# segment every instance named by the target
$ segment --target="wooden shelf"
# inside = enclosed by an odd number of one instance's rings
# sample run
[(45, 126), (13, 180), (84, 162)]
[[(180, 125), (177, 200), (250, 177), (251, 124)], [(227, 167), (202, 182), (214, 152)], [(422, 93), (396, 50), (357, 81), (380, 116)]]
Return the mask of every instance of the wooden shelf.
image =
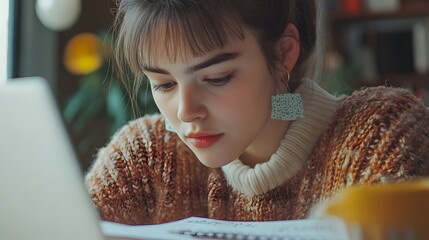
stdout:
[(357, 78), (352, 81), (354, 87), (360, 88), (366, 86), (405, 86), (409, 85), (410, 87), (425, 86), (429, 86), (429, 73), (425, 73), (423, 74), (400, 74), (382, 75), (378, 76), (374, 79), (362, 78)]
[(398, 19), (411, 18), (425, 17), (429, 17), (429, 3), (420, 3), (418, 4), (414, 4), (392, 11), (377, 12), (373, 11), (365, 10), (359, 13), (353, 14), (338, 12), (330, 14), (330, 21), (334, 24), (344, 24), (356, 22), (370, 21), (379, 20)]
[[(378, 24), (378, 21), (386, 21), (386, 26), (389, 25), (394, 27), (397, 19), (399, 23), (406, 22), (415, 20), (420, 22), (429, 19), (429, 0), (401, 0), (401, 8), (391, 11), (372, 11), (365, 9), (358, 13), (354, 14), (338, 11), (328, 13), (327, 20), (330, 41), (332, 41), (331, 47), (335, 47), (335, 51), (341, 55), (347, 57), (354, 57), (347, 54), (352, 54), (346, 46), (349, 42), (351, 37), (368, 37), (360, 40), (353, 39), (357, 41), (368, 41), (365, 43), (360, 43), (352, 42), (358, 47), (365, 44), (371, 45), (371, 49), (374, 51), (375, 47), (379, 47), (372, 41), (376, 41), (373, 35), (365, 36), (366, 31), (378, 31), (371, 28), (372, 24)], [(418, 95), (426, 95), (425, 103), (429, 105), (429, 71), (421, 74), (415, 73), (404, 74), (395, 72), (395, 69), (392, 69), (392, 74), (387, 74), (377, 75), (372, 78), (357, 77), (345, 79), (350, 87), (354, 89), (359, 89), (363, 87), (380, 86), (387, 86), (400, 87), (409, 89)], [(349, 29), (357, 29), (358, 31), (349, 33)]]

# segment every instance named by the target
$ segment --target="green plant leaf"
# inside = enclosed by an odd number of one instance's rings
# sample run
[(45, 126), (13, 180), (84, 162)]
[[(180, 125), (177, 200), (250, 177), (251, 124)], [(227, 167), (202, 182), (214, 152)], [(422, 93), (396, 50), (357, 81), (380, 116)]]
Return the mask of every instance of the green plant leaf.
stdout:
[(130, 115), (128, 110), (127, 109), (125, 100), (126, 96), (126, 95), (124, 91), (119, 85), (120, 84), (112, 84), (107, 95), (107, 103), (106, 101), (107, 107), (107, 111), (109, 115), (113, 120), (112, 126), (110, 130), (110, 134), (112, 134), (117, 129), (123, 125), (130, 119), (129, 115)]

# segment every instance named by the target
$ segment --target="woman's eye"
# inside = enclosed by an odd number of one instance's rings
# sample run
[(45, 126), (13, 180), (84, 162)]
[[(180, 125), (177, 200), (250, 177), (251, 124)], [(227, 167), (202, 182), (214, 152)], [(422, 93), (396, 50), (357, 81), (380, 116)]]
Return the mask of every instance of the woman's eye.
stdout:
[(222, 86), (226, 84), (231, 81), (232, 77), (233, 77), (231, 73), (230, 75), (228, 75), (224, 77), (220, 78), (206, 79), (206, 81), (207, 81), (214, 86)]
[(169, 83), (162, 84), (156, 85), (158, 84), (152, 84), (152, 87), (154, 91), (159, 91), (163, 93), (168, 91), (172, 89), (176, 84), (175, 82), (167, 82)]

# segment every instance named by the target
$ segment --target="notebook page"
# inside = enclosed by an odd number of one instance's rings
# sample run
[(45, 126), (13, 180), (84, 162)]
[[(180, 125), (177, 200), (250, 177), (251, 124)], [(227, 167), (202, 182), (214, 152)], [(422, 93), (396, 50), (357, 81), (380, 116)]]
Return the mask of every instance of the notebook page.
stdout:
[(162, 224), (133, 226), (103, 221), (101, 224), (102, 231), (106, 237), (121, 237), (137, 239), (161, 239), (165, 240), (188, 239), (251, 239), (278, 240), (283, 239), (292, 240), (296, 239), (305, 240), (348, 240), (346, 228), (344, 224), (340, 220), (330, 219), (310, 219), (282, 221), (254, 222), (226, 221), (195, 217), (192, 217), (181, 220)]

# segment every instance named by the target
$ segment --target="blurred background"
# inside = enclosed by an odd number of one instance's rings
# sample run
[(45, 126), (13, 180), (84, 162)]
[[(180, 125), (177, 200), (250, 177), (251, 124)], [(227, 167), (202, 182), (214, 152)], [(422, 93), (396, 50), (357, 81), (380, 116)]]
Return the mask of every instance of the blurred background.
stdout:
[[(132, 111), (125, 88), (120, 84), (112, 68), (110, 53), (114, 41), (110, 30), (115, 12), (115, 0), (0, 0), (0, 84), (7, 79), (31, 76), (41, 76), (47, 79), (50, 83), (84, 171), (88, 168), (98, 149), (104, 145), (118, 128), (133, 118)], [(320, 84), (332, 94), (350, 94), (355, 90), (367, 86), (387, 85), (408, 88), (429, 106), (429, 0), (318, 0), (321, 7), (321, 21), (319, 27), (325, 45), (324, 66)], [(157, 112), (148, 87), (144, 86), (141, 90), (138, 101), (141, 114), (145, 114)]]

